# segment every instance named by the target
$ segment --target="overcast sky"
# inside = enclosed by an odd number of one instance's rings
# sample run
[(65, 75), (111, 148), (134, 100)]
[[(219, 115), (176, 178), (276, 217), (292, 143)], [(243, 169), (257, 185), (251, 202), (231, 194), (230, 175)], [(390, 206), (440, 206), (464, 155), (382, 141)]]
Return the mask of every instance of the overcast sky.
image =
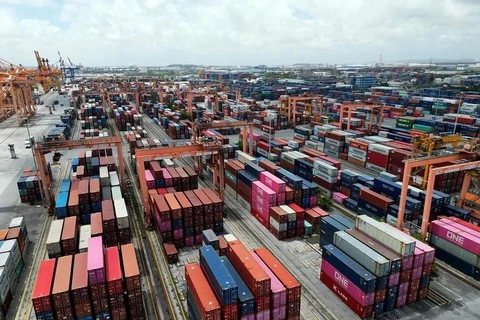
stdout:
[(73, 62), (85, 65), (165, 65), (175, 63), (238, 65), (310, 63), (359, 63), (379, 61), (381, 53), (385, 62), (409, 59), (449, 58), (470, 58), (480, 60), (480, 0), (106, 0), (0, 0), (0, 57), (16, 64), (35, 65), (33, 50), (52, 61), (58, 61), (58, 50), (64, 59), (70, 57)]

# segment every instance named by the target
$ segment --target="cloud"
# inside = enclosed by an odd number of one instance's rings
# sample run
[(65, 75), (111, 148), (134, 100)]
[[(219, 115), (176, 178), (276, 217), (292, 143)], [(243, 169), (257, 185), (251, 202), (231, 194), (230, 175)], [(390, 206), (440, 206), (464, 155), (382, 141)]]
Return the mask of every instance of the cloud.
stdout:
[[(162, 65), (174, 63), (236, 64), (285, 64), (299, 62), (325, 62), (334, 63), (375, 61), (382, 53), (385, 60), (434, 57), (443, 58), (478, 58), (480, 46), (477, 24), (480, 17), (480, 1), (468, 0), (404, 0), (400, 2), (379, 0), (235, 0), (178, 0), (174, 1), (158, 0), (69, 0), (57, 5), (48, 19), (24, 19), (25, 8), (12, 5), (15, 10), (4, 16), (0, 4), (0, 15), (4, 18), (0, 32), (0, 46), (7, 49), (5, 59), (24, 64), (33, 62), (33, 49), (54, 60), (57, 50), (71, 57), (74, 62), (86, 65), (113, 65), (135, 63), (139, 65)], [(50, 0), (33, 0), (32, 5), (52, 5)], [(20, 0), (0, 0), (0, 3), (19, 4)]]

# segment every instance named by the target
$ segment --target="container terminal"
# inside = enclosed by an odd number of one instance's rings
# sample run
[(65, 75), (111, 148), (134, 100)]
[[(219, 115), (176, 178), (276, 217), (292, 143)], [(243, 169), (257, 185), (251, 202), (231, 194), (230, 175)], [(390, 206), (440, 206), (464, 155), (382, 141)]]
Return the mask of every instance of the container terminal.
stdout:
[(475, 319), (479, 318), (480, 260), (480, 197), (478, 181), (480, 162), (478, 146), (480, 95), (438, 89), (434, 100), (428, 90), (401, 92), (390, 87), (363, 88), (359, 78), (340, 88), (329, 81), (305, 79), (299, 85), (275, 80), (254, 85), (228, 78), (233, 74), (202, 70), (193, 78), (167, 81), (139, 76), (68, 74), (34, 52), (39, 66), (30, 69), (1, 61), (0, 138), (2, 146), (0, 241), (2, 319), (393, 319)]

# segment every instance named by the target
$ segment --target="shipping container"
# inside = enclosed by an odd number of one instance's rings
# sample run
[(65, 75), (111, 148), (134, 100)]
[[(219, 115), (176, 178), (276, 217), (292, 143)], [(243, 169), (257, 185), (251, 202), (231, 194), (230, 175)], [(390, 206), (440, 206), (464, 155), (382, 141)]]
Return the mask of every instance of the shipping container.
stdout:
[(54, 220), (51, 224), (49, 234), (48, 233), (46, 244), (47, 248), (47, 252), (50, 259), (55, 258), (56, 258), (62, 255), (61, 240), (62, 233), (64, 220)]
[(277, 308), (281, 306), (286, 305), (287, 301), (286, 293), (286, 289), (280, 281), (257, 254), (252, 250), (250, 252), (255, 260), (271, 279), (271, 305), (273, 309)]
[(120, 256), (119, 252), (118, 247), (111, 247), (105, 249), (105, 265), (106, 275), (107, 291), (109, 299), (110, 310), (111, 318), (115, 320), (127, 320), (127, 314), (125, 306), (124, 295), (123, 278), (122, 273)]
[(274, 257), (270, 251), (264, 248), (258, 248), (254, 250), (254, 251), (280, 281), (283, 284), (287, 291), (287, 303), (289, 305), (295, 301), (299, 300), (301, 296), (301, 285), (283, 265), (276, 257)]
[(94, 285), (98, 283), (102, 283), (105, 282), (104, 254), (103, 242), (101, 237), (95, 237), (89, 239), (88, 244), (88, 269), (89, 281), (90, 285)]
[(389, 248), (393, 250), (403, 256), (409, 256), (413, 254), (415, 247), (415, 242), (409, 238), (402, 232), (398, 230), (387, 229), (384, 224), (377, 221), (370, 217), (363, 215), (357, 216), (356, 223), (356, 227), (361, 231), (378, 241), (384, 244)]
[(121, 246), (122, 264), (124, 273), (127, 296), (128, 307), (130, 319), (137, 319), (141, 320), (146, 319), (143, 304), (141, 280), (138, 263), (133, 244), (126, 244)]
[(80, 226), (79, 237), (78, 251), (81, 253), (82, 252), (86, 252), (88, 249), (88, 244), (89, 240), (91, 237), (91, 225), (82, 225), (84, 226)]
[(460, 247), (476, 255), (480, 255), (480, 239), (469, 233), (465, 232), (451, 224), (446, 223), (441, 220), (431, 221), (430, 228), (430, 232), (435, 235)]
[(245, 246), (238, 240), (236, 241), (228, 242), (227, 256), (244, 280), (252, 292), (256, 297), (260, 296), (264, 296), (268, 294), (270, 290), (270, 279), (268, 276), (255, 261)]
[(57, 259), (57, 263), (54, 282), (52, 290), (52, 299), (54, 306), (57, 319), (74, 319), (74, 308), (72, 302), (73, 302), (70, 295), (70, 281), (72, 273), (73, 259), (73, 255), (67, 255)]
[(238, 287), (238, 301), (239, 317), (244, 317), (249, 315), (253, 315), (255, 312), (255, 298), (241, 277), (230, 262), (227, 257), (220, 257), (220, 260), (226, 268), (234, 280)]
[(92, 312), (91, 299), (88, 282), (88, 273), (87, 269), (88, 257), (88, 253), (79, 253), (74, 256), (74, 261), (71, 285), (70, 289), (76, 317), (82, 319), (87, 319), (92, 316)]
[(56, 259), (51, 259), (47, 260), (43, 260), (40, 264), (37, 275), (37, 277), (32, 293), (32, 298), (33, 306), (37, 319), (55, 319), (54, 308), (51, 293), (55, 273)]
[(78, 244), (77, 240), (78, 234), (77, 217), (68, 217), (64, 219), (63, 229), (61, 237), (61, 246), (63, 255), (71, 255), (76, 253), (77, 251)]
[(365, 245), (361, 242), (350, 235), (343, 231), (339, 231), (334, 234), (334, 240), (333, 244), (340, 249), (346, 253), (372, 273), (379, 277), (385, 276), (389, 274), (390, 268), (390, 262), (382, 256), (376, 252)]
[(198, 309), (201, 317), (206, 320), (221, 320), (221, 307), (210, 285), (199, 264), (194, 263), (185, 265), (185, 276), (188, 288), (192, 293), (194, 298), (194, 302)]

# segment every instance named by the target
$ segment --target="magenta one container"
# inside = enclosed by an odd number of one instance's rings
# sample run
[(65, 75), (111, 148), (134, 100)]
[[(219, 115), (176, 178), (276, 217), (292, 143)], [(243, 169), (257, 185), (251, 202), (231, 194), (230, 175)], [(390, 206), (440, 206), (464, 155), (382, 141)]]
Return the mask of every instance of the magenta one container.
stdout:
[(278, 207), (280, 205), (284, 205), (285, 203), (285, 193), (283, 192), (281, 193), (277, 193), (277, 203)]
[(368, 306), (374, 304), (375, 300), (375, 292), (368, 293), (364, 293), (361, 289), (356, 286), (345, 276), (326, 261), (322, 259), (321, 266), (321, 271), (325, 273), (329, 277), (334, 280), (337, 284), (344, 288), (361, 306)]
[(186, 237), (185, 240), (185, 245), (188, 246), (193, 246), (195, 242), (195, 238), (192, 236), (188, 236), (190, 237)]
[(433, 262), (435, 255), (435, 249), (432, 247), (416, 239), (415, 238), (416, 243), (416, 247), (424, 252), (425, 256), (424, 257), (424, 263), (422, 264), (429, 264)]
[(92, 285), (105, 282), (104, 254), (103, 247), (103, 241), (101, 236), (95, 237), (89, 239), (88, 245), (87, 262), (87, 268), (88, 272), (89, 284)]
[(286, 184), (284, 181), (267, 171), (264, 171), (260, 173), (260, 182), (267, 186), (269, 188), (277, 193), (284, 193), (286, 190)]
[(413, 269), (412, 273), (411, 280), (415, 280), (420, 278), (422, 275), (422, 268), (423, 270), (422, 266), (418, 267), (417, 267)]
[(448, 219), (441, 219), (440, 222), (451, 225), (458, 229), (466, 232), (478, 238), (480, 238), (480, 232), (479, 232), (468, 227), (464, 225), (460, 224), (455, 221)]
[(255, 314), (249, 314), (251, 315), (246, 315), (240, 318), (240, 320), (255, 320)]
[(258, 312), (256, 315), (256, 320), (270, 320), (270, 310), (263, 310), (265, 311)]
[(451, 225), (437, 220), (431, 223), (431, 233), (464, 249), (477, 255), (480, 255), (480, 238), (475, 237), (471, 234), (461, 230)]
[(162, 168), (162, 171), (163, 177), (165, 181), (165, 187), (171, 187), (173, 185), (173, 181), (172, 177), (166, 168)]
[(418, 248), (415, 248), (414, 253), (414, 259), (413, 266), (414, 268), (423, 266), (425, 257), (425, 252), (422, 250)]
[(340, 204), (343, 204), (343, 201), (349, 197), (339, 192), (334, 192), (332, 195), (332, 199), (336, 202)]
[(277, 319), (281, 320), (286, 319), (286, 305), (282, 305), (284, 306), (280, 306), (271, 310), (271, 313), (272, 319)]
[(393, 273), (389, 275), (388, 285), (389, 287), (398, 285), (399, 284), (400, 276), (401, 273), (399, 272), (395, 273)]
[(409, 282), (404, 282), (399, 285), (398, 294), (398, 296), (405, 295), (408, 293)]
[(155, 180), (150, 170), (145, 170), (145, 176), (147, 187), (150, 191), (150, 189), (155, 189)]
[(406, 303), (407, 298), (407, 294), (403, 294), (405, 295), (399, 295), (397, 299), (397, 305), (396, 303), (397, 308), (404, 306)]
[(173, 232), (174, 230), (173, 238), (176, 239), (182, 239), (183, 237), (183, 229), (174, 229)]
[(275, 191), (274, 191), (261, 182), (259, 181), (254, 181), (252, 184), (252, 201), (255, 200), (262, 203), (262, 205), (268, 204), (272, 206), (276, 206), (276, 195)]
[(286, 289), (282, 283), (278, 279), (264, 262), (260, 259), (253, 249), (250, 253), (255, 260), (271, 279), (271, 305), (275, 308), (286, 305)]

